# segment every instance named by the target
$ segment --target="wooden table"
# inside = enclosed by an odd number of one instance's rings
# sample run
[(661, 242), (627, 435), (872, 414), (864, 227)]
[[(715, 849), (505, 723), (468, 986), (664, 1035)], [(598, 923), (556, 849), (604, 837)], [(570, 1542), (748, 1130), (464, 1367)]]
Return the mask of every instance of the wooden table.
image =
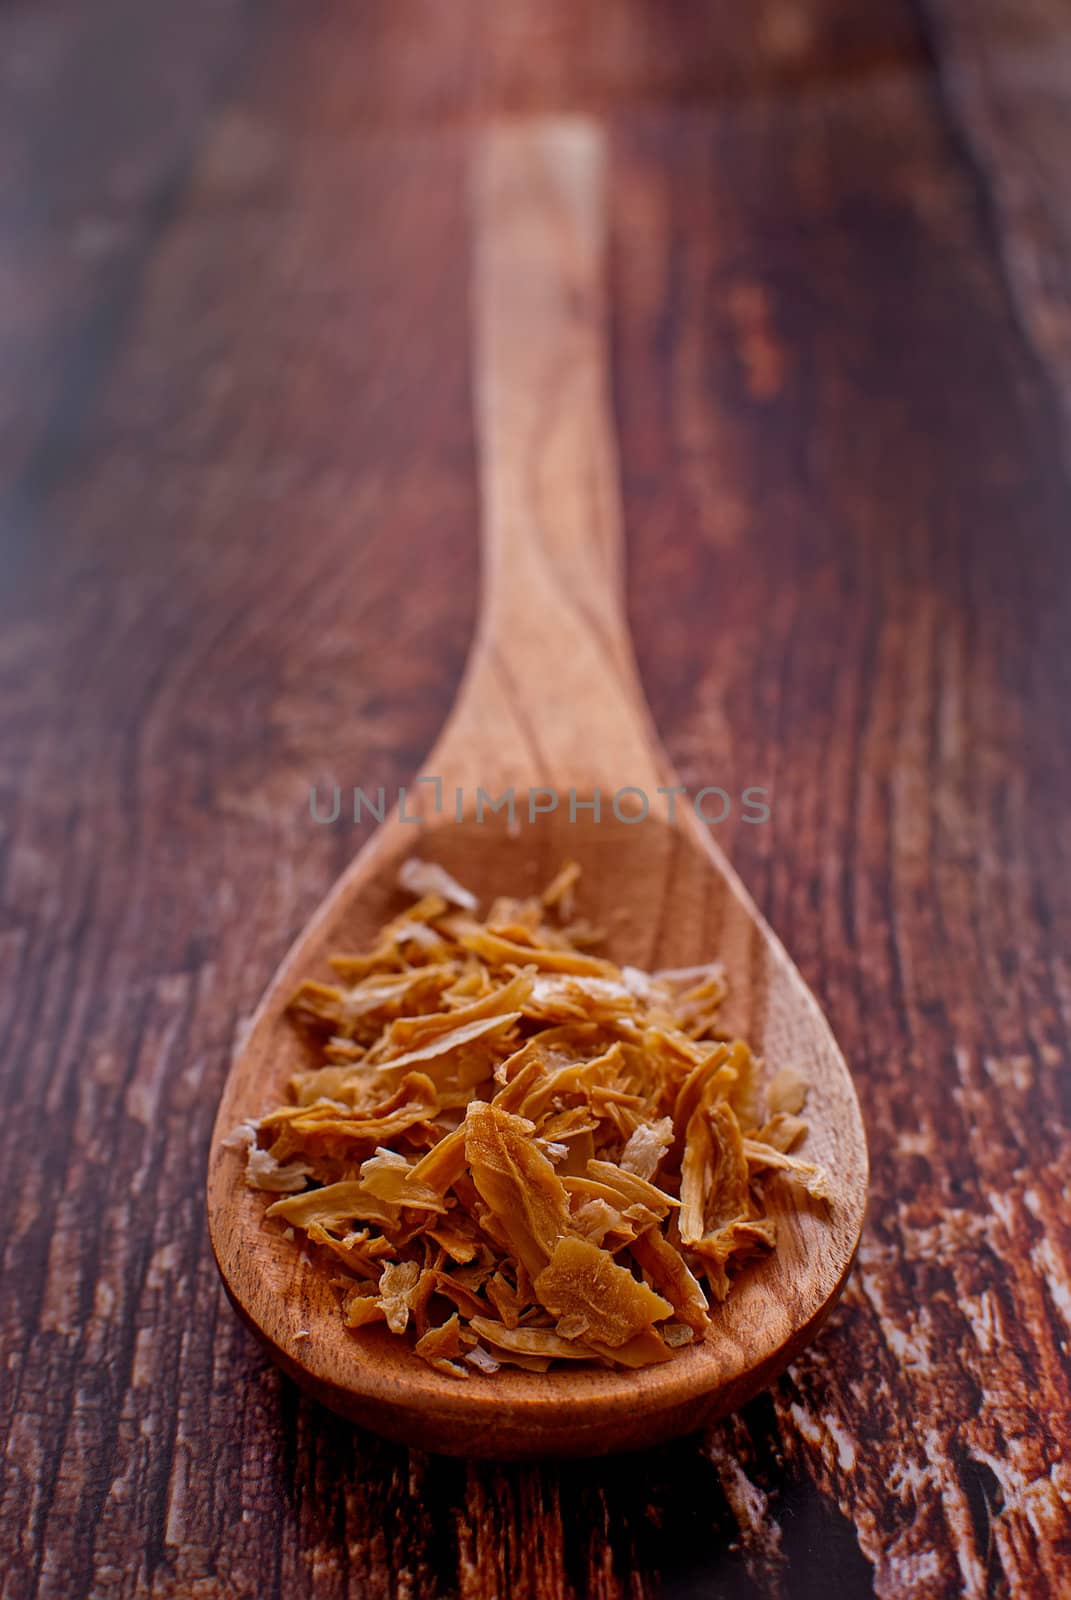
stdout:
[[(0, 16), (0, 475), (3, 498), (0, 706), (4, 743), (0, 1013), (7, 1059), (0, 1141), (5, 1190), (0, 1594), (22, 1597), (347, 1597), (1052, 1596), (1071, 1586), (1071, 1230), (1068, 1225), (1068, 840), (1071, 11), (1054, 0), (755, 0), (282, 3), (229, 0), (40, 0)], [(396, 786), (419, 769), (459, 680), (475, 607), (477, 510), (467, 318), (466, 150), (482, 118), (567, 113), (600, 118), (611, 142), (614, 385), (630, 553), (630, 616), (652, 709), (686, 783), (770, 787), (770, 825), (723, 824), (718, 835), (824, 1003), (856, 1073), (872, 1144), (872, 1206), (857, 1269), (831, 1326), (777, 1388), (711, 1434), (641, 1457), (538, 1468), (456, 1464), (377, 1443), (308, 1403), (265, 1360), (225, 1303), (205, 1240), (201, 1190), (209, 1130), (232, 1044), (278, 957), (368, 830), (309, 820), (311, 783)]]

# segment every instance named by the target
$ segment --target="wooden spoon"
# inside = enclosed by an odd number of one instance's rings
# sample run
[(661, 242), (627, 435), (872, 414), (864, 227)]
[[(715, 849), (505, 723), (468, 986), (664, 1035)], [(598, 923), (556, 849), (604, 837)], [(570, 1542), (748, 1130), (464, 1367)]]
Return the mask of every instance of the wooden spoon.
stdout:
[[(433, 782), (411, 786), (403, 808), (419, 827), (393, 813), (343, 876), (291, 950), (265, 996), (227, 1079), (213, 1136), (208, 1182), (208, 1217), (217, 1262), (233, 1303), (283, 1368), (317, 1399), (373, 1429), (426, 1450), (500, 1458), (590, 1454), (639, 1447), (697, 1427), (736, 1407), (771, 1381), (813, 1335), (843, 1286), (861, 1232), (867, 1173), (866, 1141), (850, 1074), (816, 1001), (682, 793), (650, 724), (623, 620), (620, 504), (608, 391), (604, 278), (604, 148), (590, 123), (545, 120), (486, 132), (478, 148), (474, 189), (476, 260), (474, 311), (484, 555), (482, 615), (459, 702), (424, 771)], [(732, 987), (725, 1020), (763, 1055), (770, 1071), (790, 1062), (811, 1082), (805, 1155), (829, 1169), (835, 1198), (827, 1209), (777, 1180), (767, 1190), (779, 1226), (776, 1252), (742, 1271), (705, 1340), (655, 1368), (624, 1372), (577, 1367), (540, 1374), (511, 1370), (461, 1381), (437, 1374), (386, 1329), (346, 1330), (326, 1273), (262, 1216), (271, 1197), (244, 1185), (242, 1157), (223, 1143), (237, 1124), (281, 1102), (289, 1074), (308, 1060), (284, 1008), (302, 977), (324, 974), (329, 951), (358, 948), (406, 903), (395, 885), (399, 864), (413, 853), (440, 863), (486, 902), (497, 893), (525, 894), (543, 885), (568, 856), (582, 863), (582, 913), (609, 930), (608, 954), (646, 968), (724, 960)], [(478, 800), (515, 793), (515, 823)]]

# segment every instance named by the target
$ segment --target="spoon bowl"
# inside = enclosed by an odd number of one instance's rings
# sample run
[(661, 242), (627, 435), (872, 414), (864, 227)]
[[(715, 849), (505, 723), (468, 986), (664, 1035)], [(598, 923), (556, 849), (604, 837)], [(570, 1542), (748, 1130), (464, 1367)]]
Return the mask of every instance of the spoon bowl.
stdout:
[[(596, 1454), (645, 1446), (698, 1427), (740, 1405), (774, 1378), (814, 1334), (844, 1284), (861, 1231), (867, 1176), (866, 1140), (851, 1078), (820, 1007), (677, 784), (649, 720), (623, 621), (620, 519), (606, 377), (603, 144), (589, 124), (546, 120), (484, 134), (474, 191), (476, 375), (483, 505), (484, 590), (479, 633), (457, 707), (426, 767), (427, 783), (415, 785), (325, 899), (269, 986), (225, 1085), (211, 1148), (207, 1211), (213, 1248), (228, 1294), (279, 1364), (319, 1401), (380, 1433), (426, 1450), (499, 1459)], [(285, 1011), (302, 979), (326, 976), (328, 954), (362, 949), (406, 903), (397, 886), (398, 868), (412, 854), (439, 863), (487, 906), (495, 896), (537, 893), (567, 858), (580, 863), (579, 910), (605, 932), (609, 958), (650, 970), (722, 960), (730, 984), (723, 1025), (750, 1043), (770, 1074), (791, 1063), (810, 1083), (803, 1155), (828, 1169), (833, 1200), (818, 1204), (774, 1177), (764, 1191), (777, 1225), (777, 1249), (742, 1270), (704, 1338), (661, 1365), (623, 1372), (575, 1365), (542, 1373), (506, 1369), (461, 1381), (434, 1371), (385, 1328), (346, 1329), (327, 1273), (263, 1215), (272, 1197), (245, 1186), (243, 1158), (226, 1144), (233, 1127), (282, 1103), (291, 1072), (308, 1065), (307, 1046)], [(514, 794), (514, 818), (487, 805)]]
[(768, 1384), (815, 1332), (844, 1282), (858, 1240), (865, 1184), (865, 1143), (851, 1081), (827, 1024), (804, 984), (733, 878), (690, 828), (648, 818), (641, 823), (543, 818), (517, 836), (499, 817), (428, 828), (420, 837), (420, 856), (438, 862), (487, 904), (496, 894), (537, 892), (567, 855), (580, 862), (582, 913), (607, 931), (606, 952), (612, 959), (650, 969), (682, 965), (718, 954), (732, 983), (723, 1015), (727, 1028), (752, 1042), (771, 1070), (790, 1061), (803, 1067), (811, 1084), (803, 1155), (822, 1164), (832, 1177), (833, 1205), (815, 1203), (782, 1180), (767, 1183), (767, 1204), (778, 1225), (777, 1250), (743, 1270), (704, 1340), (654, 1368), (618, 1372), (571, 1367), (542, 1374), (507, 1370), (462, 1382), (436, 1373), (384, 1328), (346, 1329), (326, 1273), (263, 1215), (273, 1197), (244, 1186), (242, 1157), (223, 1143), (230, 1128), (282, 1102), (289, 1073), (308, 1065), (307, 1045), (285, 1015), (286, 1003), (303, 976), (324, 974), (328, 952), (362, 948), (406, 902), (396, 885), (397, 869), (413, 850), (413, 828), (397, 822), (387, 826), (348, 871), (279, 971), (230, 1076), (221, 1106), (209, 1180), (212, 1243), (232, 1300), (284, 1369), (318, 1400), (385, 1435), (427, 1450), (500, 1458), (594, 1454), (648, 1445), (726, 1414)]

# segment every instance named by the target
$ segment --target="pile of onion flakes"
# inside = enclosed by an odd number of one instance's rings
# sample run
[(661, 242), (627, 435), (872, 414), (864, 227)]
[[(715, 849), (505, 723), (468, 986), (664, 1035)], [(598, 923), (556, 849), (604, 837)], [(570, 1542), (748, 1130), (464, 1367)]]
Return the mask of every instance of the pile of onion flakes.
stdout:
[(775, 1246), (775, 1225), (762, 1204), (764, 1178), (782, 1173), (820, 1200), (830, 1199), (825, 1173), (790, 1153), (804, 1135), (805, 1083), (787, 1068), (763, 1085), (761, 1065), (745, 1043), (719, 1034), (718, 1011), (727, 989), (720, 965), (647, 974), (591, 953), (600, 936), (573, 914), (579, 868), (569, 862), (540, 898), (496, 900), (481, 921), (475, 898), (435, 864), (410, 859), (399, 877), (416, 902), (383, 928), (369, 952), (332, 958), (335, 983), (302, 983), (290, 1009), (311, 1040), (315, 1064), (290, 1079), (291, 1102), (236, 1130), (229, 1143), (245, 1152), (247, 1182), (280, 1195), (265, 1215), (302, 1235), (333, 1276), (348, 1327), (383, 1324), (439, 1371), (459, 1379), (508, 1365), (542, 1371), (557, 1361), (595, 1361), (626, 1369), (663, 1361), (704, 1333), (743, 1261)]

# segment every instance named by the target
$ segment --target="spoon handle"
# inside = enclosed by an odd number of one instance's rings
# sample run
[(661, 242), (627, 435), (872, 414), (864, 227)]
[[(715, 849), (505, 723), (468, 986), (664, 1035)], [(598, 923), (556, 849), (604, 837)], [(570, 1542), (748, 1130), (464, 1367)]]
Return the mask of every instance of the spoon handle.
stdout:
[(609, 385), (606, 298), (606, 150), (601, 130), (583, 119), (545, 118), (488, 128), (476, 142), (472, 184), (474, 377), (482, 511), (482, 602), (476, 638), (459, 703), (433, 757), (452, 782), (540, 784), (558, 787), (657, 786), (665, 771), (635, 668), (624, 610), (622, 519)]

